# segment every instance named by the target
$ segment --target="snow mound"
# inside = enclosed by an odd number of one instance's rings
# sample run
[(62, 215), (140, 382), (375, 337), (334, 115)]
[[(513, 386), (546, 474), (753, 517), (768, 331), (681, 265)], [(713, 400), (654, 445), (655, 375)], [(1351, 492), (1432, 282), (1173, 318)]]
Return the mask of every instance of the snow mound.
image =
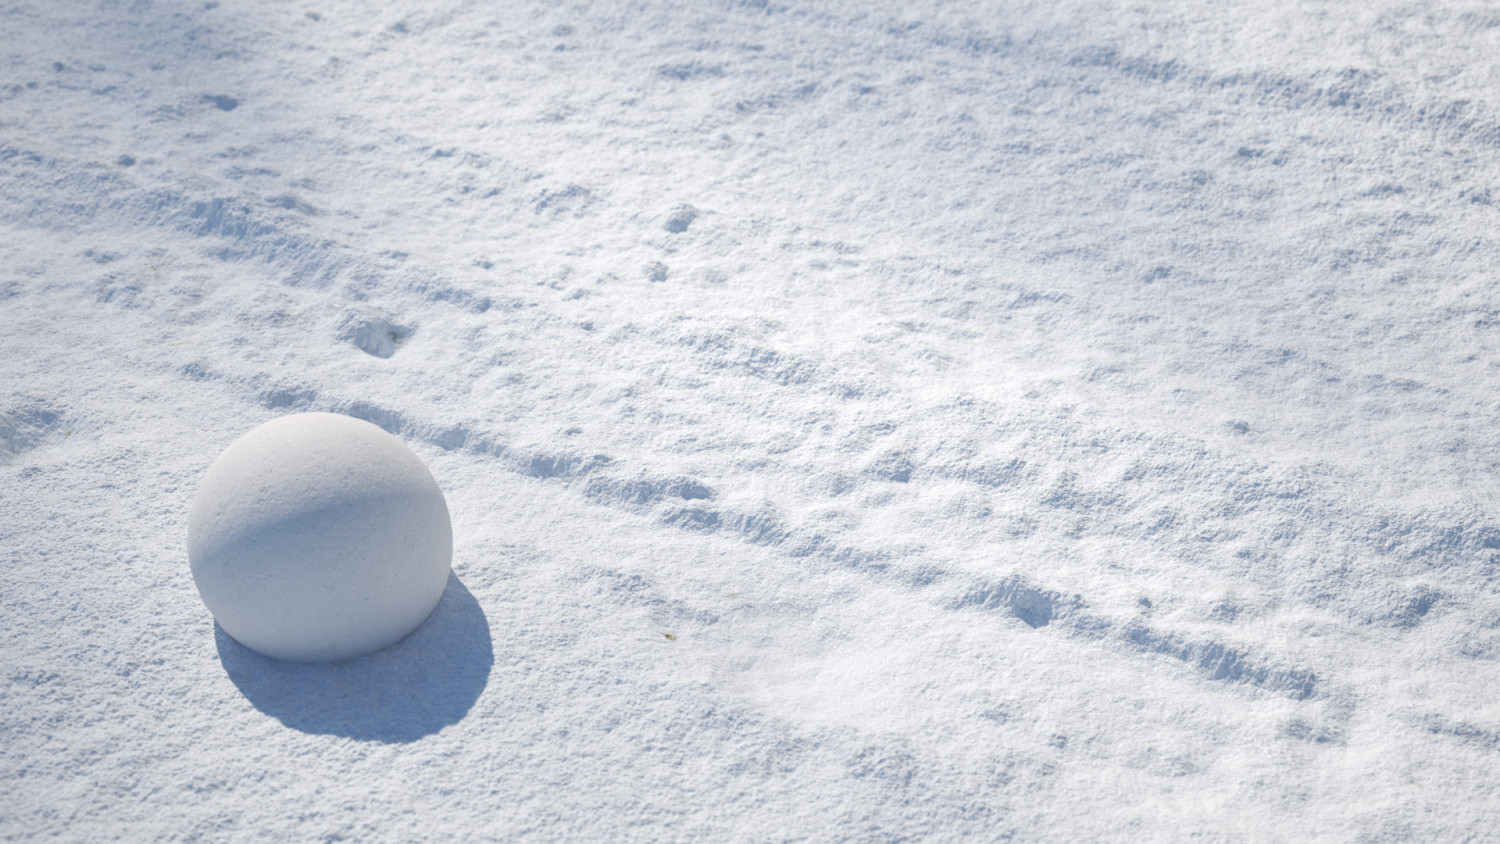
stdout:
[(275, 658), (301, 662), (336, 661), (375, 652), (410, 635), (437, 606), (446, 585), (452, 553), (451, 525), (443, 494), (422, 461), (400, 441), (369, 422), (331, 413), (302, 413), (266, 422), (234, 442), (214, 461), (204, 478), (189, 515), (188, 553), (193, 576), (202, 599), (225, 632), (250, 649)]

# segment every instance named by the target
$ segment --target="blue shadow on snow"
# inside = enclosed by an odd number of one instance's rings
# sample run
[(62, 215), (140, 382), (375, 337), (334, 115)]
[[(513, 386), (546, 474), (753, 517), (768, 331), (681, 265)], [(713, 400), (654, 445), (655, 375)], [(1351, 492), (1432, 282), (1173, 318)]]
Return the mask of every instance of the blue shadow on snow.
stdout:
[(400, 743), (415, 741), (463, 719), (484, 689), (494, 664), (493, 650), (487, 617), (469, 591), (451, 571), (445, 591), (433, 613), (405, 640), (373, 654), (338, 663), (302, 664), (272, 659), (242, 646), (215, 624), (215, 639), (220, 660), (231, 680), (257, 710), (276, 718), (287, 726), (306, 733), (336, 735), (361, 740)]

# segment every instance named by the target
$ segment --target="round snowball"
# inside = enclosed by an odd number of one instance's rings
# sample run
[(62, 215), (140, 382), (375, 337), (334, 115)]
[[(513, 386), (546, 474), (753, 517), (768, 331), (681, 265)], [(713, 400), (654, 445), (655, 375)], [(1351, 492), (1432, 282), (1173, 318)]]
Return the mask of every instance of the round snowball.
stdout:
[(423, 462), (399, 440), (369, 422), (331, 413), (304, 413), (279, 418), (255, 428), (230, 445), (209, 467), (189, 513), (188, 552), (191, 571), (203, 601), (225, 632), (245, 646), (270, 657), (301, 662), (336, 661), (370, 653), (397, 642), (417, 628), (436, 606), (446, 586), (452, 551), (451, 522), (442, 492)]

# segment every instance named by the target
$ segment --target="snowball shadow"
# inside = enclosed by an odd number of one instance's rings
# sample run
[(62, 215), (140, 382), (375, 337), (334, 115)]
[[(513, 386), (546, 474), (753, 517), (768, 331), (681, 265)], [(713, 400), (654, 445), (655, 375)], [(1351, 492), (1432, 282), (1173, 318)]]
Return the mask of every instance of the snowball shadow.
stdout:
[(463, 719), (484, 689), (494, 664), (493, 649), (487, 618), (470, 592), (451, 571), (444, 593), (433, 613), (407, 638), (376, 653), (339, 663), (301, 664), (271, 659), (242, 646), (215, 624), (216, 649), (230, 679), (256, 709), (299, 731), (391, 743), (412, 742)]

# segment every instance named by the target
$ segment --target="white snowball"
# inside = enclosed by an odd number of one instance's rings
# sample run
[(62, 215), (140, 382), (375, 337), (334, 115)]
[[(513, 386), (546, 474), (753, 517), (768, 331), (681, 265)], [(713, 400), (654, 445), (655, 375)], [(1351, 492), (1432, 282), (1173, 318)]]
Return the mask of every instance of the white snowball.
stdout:
[(397, 642), (417, 628), (436, 606), (446, 586), (452, 551), (451, 525), (443, 494), (422, 461), (399, 440), (369, 422), (331, 413), (302, 413), (266, 422), (232, 443), (210, 466), (190, 510), (188, 536), (189, 566), (202, 599), (225, 632), (245, 646), (268, 656), (300, 662), (335, 661), (370, 653)]

